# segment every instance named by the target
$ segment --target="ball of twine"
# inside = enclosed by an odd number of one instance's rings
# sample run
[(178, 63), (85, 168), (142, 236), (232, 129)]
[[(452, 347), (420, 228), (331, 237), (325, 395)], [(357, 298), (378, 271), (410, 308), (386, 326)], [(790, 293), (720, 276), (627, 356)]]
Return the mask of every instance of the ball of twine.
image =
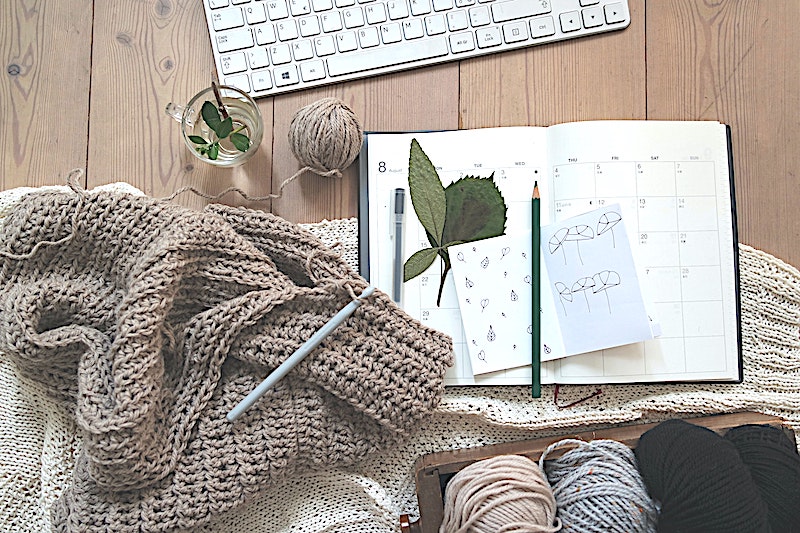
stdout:
[(750, 473), (733, 444), (709, 429), (676, 418), (659, 424), (642, 435), (635, 451), (640, 472), (652, 498), (660, 502), (659, 531), (674, 531), (711, 533), (744, 532), (769, 532), (767, 508)]
[[(588, 442), (575, 439), (564, 439), (549, 446), (540, 457), (540, 467), (544, 470), (553, 490), (564, 531), (573, 531), (585, 533), (634, 532), (656, 532), (657, 511), (638, 471), (634, 454), (628, 446), (613, 440), (600, 439)], [(572, 448), (560, 457), (547, 460), (547, 456), (564, 447)]]
[(503, 532), (546, 533), (559, 531), (561, 526), (556, 515), (556, 503), (551, 489), (539, 466), (527, 457), (515, 455), (502, 455), (471, 464), (460, 471), (449, 481), (445, 494), (444, 516), (439, 533), (499, 533)]
[(321, 176), (341, 177), (341, 171), (352, 163), (358, 155), (363, 142), (363, 130), (358, 118), (346, 104), (337, 98), (329, 97), (312, 103), (298, 110), (291, 121), (288, 135), (290, 146), (294, 154), (305, 170), (310, 170)]

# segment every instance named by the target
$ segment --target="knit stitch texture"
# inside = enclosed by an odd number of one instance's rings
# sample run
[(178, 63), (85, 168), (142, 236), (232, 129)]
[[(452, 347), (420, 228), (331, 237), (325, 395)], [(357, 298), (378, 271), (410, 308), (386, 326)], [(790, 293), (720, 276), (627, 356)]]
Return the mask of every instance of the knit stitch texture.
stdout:
[(149, 198), (125, 194), (45, 191), (23, 197), (0, 230), (0, 347), (22, 375), (45, 386), (50, 395), (73, 413), (83, 441), (71, 483), (53, 508), (54, 531), (164, 531), (191, 528), (245, 502), (297, 469), (350, 464), (404, 436), (436, 407), (443, 389), (443, 375), (452, 362), (452, 340), (405, 315), (383, 292), (372, 295), (308, 357), (233, 424), (224, 419), (227, 412), (367, 284), (340, 257), (308, 233), (274, 215), (216, 205), (199, 212)]

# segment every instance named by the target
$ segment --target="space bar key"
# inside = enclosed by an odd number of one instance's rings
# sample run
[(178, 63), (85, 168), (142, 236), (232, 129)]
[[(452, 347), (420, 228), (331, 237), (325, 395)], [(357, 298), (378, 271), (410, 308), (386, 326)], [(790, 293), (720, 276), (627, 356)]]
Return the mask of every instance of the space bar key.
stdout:
[(329, 76), (333, 77), (400, 64), (413, 62), (449, 55), (449, 50), (446, 37), (432, 39), (405, 41), (401, 44), (379, 47), (371, 50), (349, 53), (344, 53), (327, 59)]

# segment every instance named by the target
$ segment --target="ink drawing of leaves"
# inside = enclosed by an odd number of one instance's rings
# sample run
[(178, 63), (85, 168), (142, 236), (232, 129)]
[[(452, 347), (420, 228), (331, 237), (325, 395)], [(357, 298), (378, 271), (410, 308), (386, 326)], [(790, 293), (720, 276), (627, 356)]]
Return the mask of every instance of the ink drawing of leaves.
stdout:
[(444, 188), (435, 168), (416, 140), (412, 138), (409, 159), (409, 186), (413, 207), (421, 224), (427, 232), (429, 239), (433, 239), (432, 246), (437, 247), (441, 246), (446, 214), (446, 201)]

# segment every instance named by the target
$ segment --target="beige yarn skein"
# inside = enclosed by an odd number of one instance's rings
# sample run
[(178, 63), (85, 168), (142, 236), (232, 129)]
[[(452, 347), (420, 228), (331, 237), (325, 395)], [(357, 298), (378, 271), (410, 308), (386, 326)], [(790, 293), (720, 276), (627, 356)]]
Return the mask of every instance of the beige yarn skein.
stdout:
[(303, 166), (319, 175), (341, 177), (341, 171), (352, 163), (358, 155), (363, 141), (363, 129), (356, 114), (343, 102), (337, 98), (329, 97), (317, 101), (298, 110), (291, 121), (288, 135), (290, 146), (295, 156)]
[(439, 533), (553, 533), (561, 529), (561, 524), (556, 515), (556, 501), (552, 490), (545, 476), (536, 462), (526, 457), (517, 455), (500, 455), (471, 464), (460, 471), (449, 481), (445, 492), (444, 515)]

